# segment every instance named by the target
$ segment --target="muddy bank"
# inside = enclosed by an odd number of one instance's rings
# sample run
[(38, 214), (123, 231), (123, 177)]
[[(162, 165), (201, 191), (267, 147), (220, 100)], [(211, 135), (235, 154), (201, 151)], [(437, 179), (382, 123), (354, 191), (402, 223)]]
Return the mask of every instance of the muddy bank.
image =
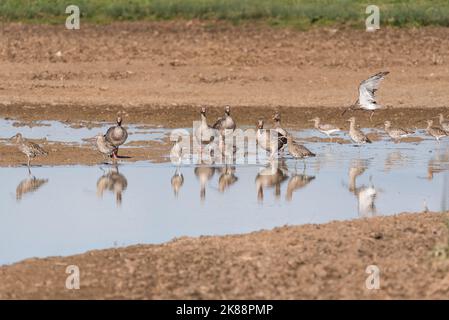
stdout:
[[(343, 299), (351, 298), (362, 299), (446, 299), (449, 293), (448, 229), (446, 223), (449, 214), (419, 213), (321, 224), (279, 228), (237, 236), (181, 238), (162, 245), (141, 245), (124, 248), (94, 251), (75, 256), (40, 259), (29, 259), (13, 265), (0, 267), (0, 298), (73, 299), (118, 299), (122, 298), (145, 299)], [(80, 290), (65, 290), (64, 286), (67, 275), (64, 271), (68, 265), (77, 265), (80, 269)], [(365, 283), (367, 276), (365, 270), (368, 265), (377, 265), (381, 273), (380, 290), (366, 290)]]
[[(150, 105), (127, 107), (112, 104), (98, 106), (74, 104), (60, 105), (22, 104), (0, 105), (0, 117), (24, 122), (30, 125), (33, 121), (56, 120), (69, 124), (79, 122), (105, 122), (110, 123), (114, 122), (116, 115), (120, 114), (123, 118), (125, 124), (129, 123), (159, 126), (169, 128), (192, 128), (193, 121), (199, 121), (199, 115), (200, 107), (196, 105)], [(347, 120), (350, 116), (355, 116), (359, 125), (365, 127), (375, 127), (382, 128), (384, 120), (390, 120), (394, 125), (412, 128), (426, 128), (425, 119), (433, 119), (437, 122), (436, 116), (440, 113), (449, 114), (449, 107), (419, 108), (392, 107), (376, 111), (371, 121), (369, 117), (370, 113), (362, 111), (348, 111), (345, 115), (341, 115), (345, 108), (316, 107), (306, 107), (300, 108), (280, 106), (273, 107), (255, 106), (233, 106), (231, 110), (233, 117), (239, 126), (250, 126), (256, 128), (257, 120), (264, 119), (268, 128), (272, 123), (272, 116), (277, 109), (281, 112), (283, 126), (288, 128), (297, 129), (313, 128), (313, 123), (308, 120), (317, 116), (321, 118), (323, 122), (335, 124), (344, 129), (349, 127)], [(224, 106), (208, 106), (208, 121), (211, 126), (219, 116), (223, 115)]]
[[(73, 145), (61, 143), (36, 141), (49, 153), (48, 156), (42, 156), (38, 157), (32, 161), (32, 165), (38, 166), (45, 165), (73, 165), (77, 164), (90, 165), (97, 165), (105, 162), (112, 163), (112, 159), (106, 159), (98, 152), (93, 144)], [(170, 143), (148, 142), (143, 141), (140, 147), (131, 147), (123, 148), (120, 152), (118, 162), (125, 162), (148, 161), (156, 163), (169, 161), (168, 155), (170, 147)], [(10, 145), (0, 141), (0, 167), (17, 166), (27, 166), (27, 159), (25, 155), (21, 153), (15, 145)]]

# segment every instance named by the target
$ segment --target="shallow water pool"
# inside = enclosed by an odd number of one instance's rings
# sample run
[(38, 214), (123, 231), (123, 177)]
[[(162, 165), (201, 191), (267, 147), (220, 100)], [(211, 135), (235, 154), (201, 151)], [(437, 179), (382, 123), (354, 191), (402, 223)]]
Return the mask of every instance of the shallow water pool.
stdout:
[(9, 264), (26, 258), (76, 254), (90, 250), (144, 243), (161, 243), (182, 236), (218, 235), (243, 233), (286, 225), (295, 225), (393, 214), (403, 212), (444, 211), (449, 209), (449, 145), (445, 142), (438, 144), (429, 138), (417, 143), (393, 143), (386, 140), (359, 147), (348, 144), (312, 143), (306, 144), (318, 157), (306, 160), (306, 167), (287, 156), (274, 168), (267, 159), (256, 165), (238, 165), (234, 166), (195, 164), (177, 168), (170, 163), (154, 164), (144, 162), (111, 166), (83, 166), (33, 167), (31, 177), (26, 168), (0, 168), (0, 264)]

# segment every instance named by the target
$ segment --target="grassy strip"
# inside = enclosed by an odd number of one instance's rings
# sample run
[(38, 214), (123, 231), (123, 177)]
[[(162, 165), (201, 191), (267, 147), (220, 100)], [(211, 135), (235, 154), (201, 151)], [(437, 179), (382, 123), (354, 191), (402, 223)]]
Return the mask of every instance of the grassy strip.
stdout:
[(449, 26), (449, 2), (445, 0), (376, 0), (372, 1), (350, 0), (0, 0), (0, 20), (9, 21), (61, 22), (66, 19), (65, 8), (71, 4), (79, 5), (82, 17), (88, 21), (97, 22), (107, 22), (120, 20), (167, 19), (181, 18), (188, 19), (219, 19), (237, 22), (249, 20), (265, 20), (272, 24), (279, 25), (290, 24), (304, 26), (316, 24), (345, 23), (359, 24), (363, 22), (367, 16), (365, 10), (367, 5), (374, 4), (380, 7), (382, 25), (403, 26), (408, 25), (419, 26), (432, 25)]

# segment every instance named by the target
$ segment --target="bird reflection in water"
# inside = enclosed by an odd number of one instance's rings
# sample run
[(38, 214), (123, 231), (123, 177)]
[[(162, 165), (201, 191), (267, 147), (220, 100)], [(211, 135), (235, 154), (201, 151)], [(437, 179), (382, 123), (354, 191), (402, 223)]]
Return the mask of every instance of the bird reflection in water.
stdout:
[(293, 192), (294, 192), (305, 187), (311, 182), (315, 179), (315, 176), (309, 176), (305, 174), (305, 169), (304, 169), (302, 174), (297, 174), (295, 170), (295, 172), (290, 178), (288, 182), (286, 195), (286, 199), (287, 201), (291, 201), (293, 196)]
[(257, 175), (255, 180), (257, 193), (257, 197), (259, 201), (263, 201), (264, 195), (264, 188), (269, 188), (274, 187), (275, 193), (275, 197), (278, 199), (281, 195), (281, 183), (285, 181), (288, 177), (287, 173), (288, 171), (287, 167), (284, 160), (271, 160), (267, 166), (261, 169)]
[(388, 154), (385, 160), (384, 164), (384, 168), (385, 172), (388, 172), (394, 169), (403, 167), (406, 165), (409, 160), (409, 158), (400, 151), (393, 151)]
[(97, 197), (103, 197), (103, 195), (106, 190), (111, 192), (115, 194), (116, 198), (116, 203), (119, 207), (122, 203), (122, 196), (123, 192), (127, 189), (127, 185), (128, 183), (126, 177), (122, 174), (120, 174), (117, 165), (113, 165), (109, 170), (109, 171), (99, 178), (97, 182)]
[(442, 190), (442, 194), (440, 210), (443, 212), (447, 211), (449, 207), (449, 149), (447, 149), (442, 153), (437, 151), (436, 155), (428, 161), (427, 168), (427, 180), (433, 180), (435, 174), (444, 173)]
[(219, 183), (219, 191), (222, 193), (236, 182), (237, 182), (238, 178), (235, 175), (235, 171), (236, 171), (234, 166), (225, 165), (225, 167), (221, 168), (221, 176), (220, 174), (218, 185)]
[(194, 172), (195, 176), (199, 179), (200, 185), (200, 197), (201, 201), (204, 201), (206, 197), (206, 185), (209, 180), (214, 176), (215, 171), (215, 167), (211, 166), (213, 165), (205, 164), (204, 162), (200, 164), (194, 169)]
[(179, 167), (178, 167), (175, 172), (171, 179), (171, 185), (174, 192), (174, 195), (177, 199), (180, 190), (184, 183), (184, 177), (182, 173), (180, 171)]
[(348, 188), (350, 192), (354, 193), (356, 189), (356, 181), (357, 177), (361, 175), (365, 172), (368, 167), (368, 162), (367, 160), (359, 159), (353, 159), (349, 170), (349, 183)]
[(48, 182), (48, 179), (39, 179), (32, 175), (31, 171), (29, 171), (29, 176), (25, 179), (21, 181), (18, 185), (16, 189), (16, 200), (19, 201), (22, 199), (25, 194), (30, 193), (36, 192), (37, 190)]
[(351, 163), (349, 171), (349, 179), (348, 190), (356, 196), (358, 203), (358, 212), (359, 216), (363, 217), (367, 217), (374, 216), (377, 214), (375, 203), (377, 192), (374, 186), (370, 176), (370, 185), (366, 186), (364, 185), (357, 187), (356, 179), (365, 172), (368, 167), (368, 161), (361, 159), (354, 159)]
[(433, 179), (435, 174), (449, 170), (449, 149), (448, 149), (443, 153), (437, 152), (437, 154), (432, 158), (428, 161), (427, 170), (427, 177), (428, 181)]

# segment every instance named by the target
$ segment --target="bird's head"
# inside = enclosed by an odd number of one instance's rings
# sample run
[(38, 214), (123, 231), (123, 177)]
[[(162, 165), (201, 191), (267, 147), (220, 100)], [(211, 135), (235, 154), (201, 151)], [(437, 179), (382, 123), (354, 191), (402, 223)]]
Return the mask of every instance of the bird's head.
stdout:
[(274, 114), (272, 119), (275, 121), (280, 121), (281, 119), (281, 117), (279, 111), (276, 111), (275, 114)]
[(122, 120), (121, 116), (117, 116), (117, 117), (116, 121), (119, 126), (121, 126), (122, 122)]
[(17, 134), (10, 138), (11, 141), (16, 143), (21, 141), (23, 138), (21, 133), (17, 133)]
[(387, 121), (384, 122), (384, 126), (387, 128), (391, 127), (391, 122), (387, 120)]
[(264, 125), (264, 121), (263, 119), (259, 119), (258, 122), (257, 126), (259, 130), (260, 129), (263, 129)]
[(228, 105), (226, 106), (225, 107), (225, 114), (229, 116), (231, 112), (231, 109), (229, 105)]
[(307, 121), (312, 122), (318, 123), (319, 121), (320, 123), (320, 118), (318, 117), (316, 117)]
[(201, 107), (201, 109), (200, 114), (204, 116), (206, 116), (206, 107), (202, 106), (204, 107)]

